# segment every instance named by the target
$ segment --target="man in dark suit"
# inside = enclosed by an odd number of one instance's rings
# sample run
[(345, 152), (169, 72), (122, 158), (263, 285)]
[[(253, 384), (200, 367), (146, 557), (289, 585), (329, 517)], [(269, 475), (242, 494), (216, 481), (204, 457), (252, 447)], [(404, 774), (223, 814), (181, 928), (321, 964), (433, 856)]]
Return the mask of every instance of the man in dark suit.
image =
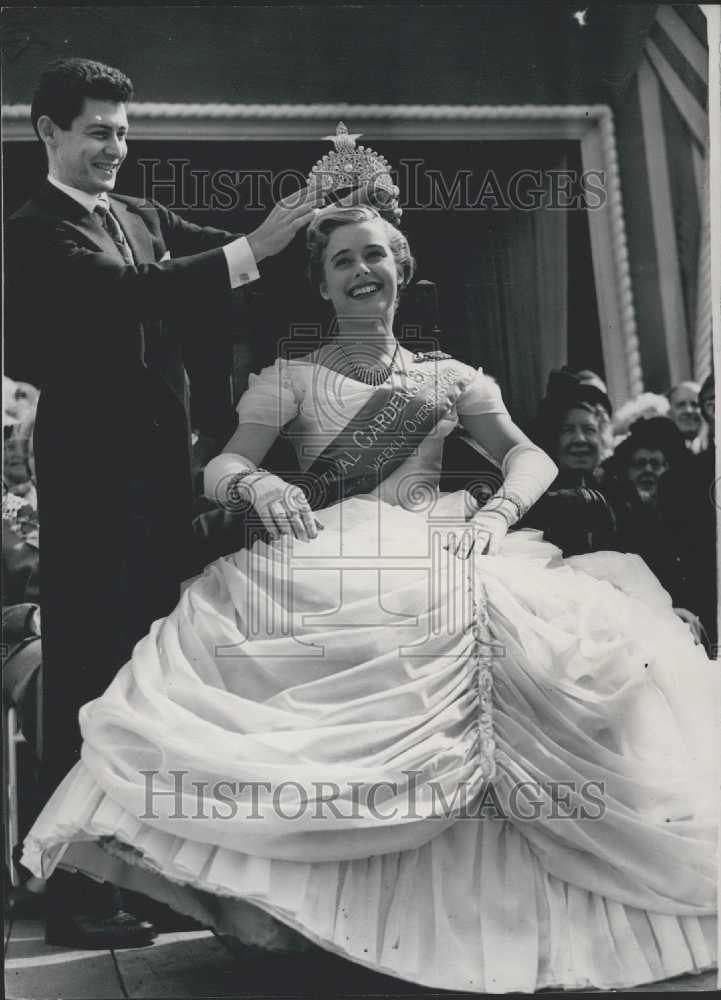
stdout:
[[(311, 217), (321, 198), (310, 190), (276, 205), (260, 227), (246, 237), (189, 224), (158, 203), (113, 195), (117, 172), (126, 155), (131, 81), (118, 70), (93, 61), (73, 59), (53, 63), (42, 76), (32, 104), (32, 122), (48, 156), (48, 178), (41, 190), (8, 221), (6, 229), (6, 362), (8, 374), (35, 383), (41, 390), (34, 435), (41, 531), (40, 575), (45, 703), (44, 752), (46, 786), (50, 792), (80, 757), (78, 710), (103, 692), (153, 621), (169, 613), (179, 598), (179, 584), (187, 574), (192, 502), (185, 360), (190, 355), (210, 372), (227, 355), (232, 290), (257, 278), (257, 264), (283, 249)], [(47, 934), (51, 943), (106, 947), (149, 940), (149, 930), (125, 915), (79, 916), (87, 891), (75, 899), (70, 883), (52, 892)]]

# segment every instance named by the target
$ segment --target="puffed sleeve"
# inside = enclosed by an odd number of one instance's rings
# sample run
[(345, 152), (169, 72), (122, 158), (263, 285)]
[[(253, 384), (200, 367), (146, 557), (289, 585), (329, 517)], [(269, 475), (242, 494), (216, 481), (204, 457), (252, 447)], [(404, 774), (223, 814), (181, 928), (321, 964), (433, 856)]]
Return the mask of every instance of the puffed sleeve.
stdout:
[(499, 385), (492, 377), (485, 374), (482, 368), (478, 368), (474, 378), (460, 396), (457, 401), (457, 411), (459, 415), (507, 414), (508, 411), (503, 401)]
[(299, 390), (287, 363), (279, 358), (273, 365), (262, 369), (258, 375), (250, 373), (248, 389), (241, 397), (236, 407), (240, 423), (258, 423), (268, 426), (280, 428), (292, 420), (298, 415), (300, 403)]

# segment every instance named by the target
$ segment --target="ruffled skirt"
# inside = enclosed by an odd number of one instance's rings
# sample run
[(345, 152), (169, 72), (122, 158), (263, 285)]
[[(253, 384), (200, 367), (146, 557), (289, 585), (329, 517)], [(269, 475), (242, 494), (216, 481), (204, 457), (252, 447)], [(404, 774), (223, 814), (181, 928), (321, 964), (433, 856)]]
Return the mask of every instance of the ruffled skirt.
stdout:
[(263, 543), (214, 563), (186, 588), (174, 613), (154, 625), (103, 697), (82, 708), (83, 756), (50, 800), (26, 840), (23, 863), (44, 876), (58, 864), (150, 894), (220, 930), (266, 948), (298, 947), (294, 931), (330, 950), (389, 975), (435, 987), (483, 992), (532, 991), (545, 987), (624, 987), (709, 968), (715, 964), (719, 674), (671, 610), (670, 600), (638, 557), (605, 553), (565, 560), (535, 532), (512, 533), (499, 556), (458, 559), (451, 550), (463, 527), (464, 495), (453, 493), (425, 510), (409, 511), (357, 497), (318, 514), (326, 529), (312, 543)]

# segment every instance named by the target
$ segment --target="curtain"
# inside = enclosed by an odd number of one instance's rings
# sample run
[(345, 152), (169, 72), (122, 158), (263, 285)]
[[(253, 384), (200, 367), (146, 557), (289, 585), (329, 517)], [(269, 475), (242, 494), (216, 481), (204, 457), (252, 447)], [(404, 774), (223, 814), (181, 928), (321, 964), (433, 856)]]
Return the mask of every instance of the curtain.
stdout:
[(550, 370), (566, 363), (568, 343), (568, 247), (566, 210), (539, 208), (529, 211), (512, 209), (506, 213), (497, 213), (482, 242), (476, 248), (466, 281), (466, 330), (482, 332), (468, 346), (470, 357), (499, 380), (514, 419), (523, 427), (528, 427), (535, 416)]

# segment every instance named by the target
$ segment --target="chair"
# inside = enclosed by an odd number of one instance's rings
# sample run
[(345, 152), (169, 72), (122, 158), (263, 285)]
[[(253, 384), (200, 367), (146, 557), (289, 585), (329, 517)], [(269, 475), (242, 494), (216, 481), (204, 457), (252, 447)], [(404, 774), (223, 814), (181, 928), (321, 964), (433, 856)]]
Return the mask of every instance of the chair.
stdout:
[[(4, 859), (11, 885), (16, 888), (21, 881), (15, 865), (15, 854), (21, 838), (21, 813), (19, 796), (20, 748), (24, 744), (30, 752), (28, 761), (35, 783), (39, 789), (38, 770), (42, 756), (42, 661), (38, 606), (33, 604), (20, 604), (3, 608), (2, 684), (3, 688), (3, 738), (4, 746), (3, 781), (6, 815), (4, 842)], [(28, 795), (25, 802), (28, 806), (33, 796)]]

